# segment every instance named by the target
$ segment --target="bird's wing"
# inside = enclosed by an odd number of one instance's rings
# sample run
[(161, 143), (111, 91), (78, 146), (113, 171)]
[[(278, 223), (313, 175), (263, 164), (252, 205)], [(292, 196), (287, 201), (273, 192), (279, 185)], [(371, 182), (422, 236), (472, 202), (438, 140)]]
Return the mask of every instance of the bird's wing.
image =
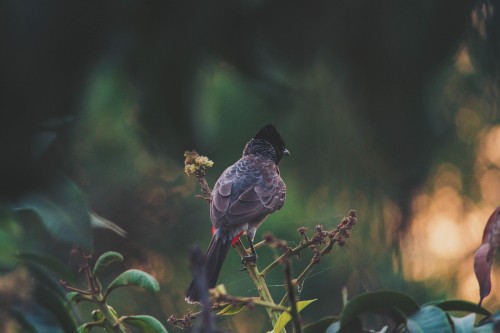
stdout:
[(268, 167), (245, 177), (240, 176), (236, 177), (228, 177), (218, 181), (214, 189), (212, 197), (211, 214), (212, 221), (217, 225), (221, 222), (225, 224), (236, 225), (262, 220), (267, 215), (279, 209), (283, 206), (286, 191), (285, 186), (274, 165)]

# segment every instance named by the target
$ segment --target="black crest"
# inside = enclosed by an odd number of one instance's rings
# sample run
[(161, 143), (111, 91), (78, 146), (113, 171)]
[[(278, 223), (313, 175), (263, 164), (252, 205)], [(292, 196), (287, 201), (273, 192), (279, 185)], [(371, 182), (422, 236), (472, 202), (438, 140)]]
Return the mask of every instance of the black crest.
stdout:
[(254, 137), (254, 139), (258, 139), (267, 141), (269, 143), (274, 147), (276, 155), (276, 162), (278, 163), (284, 155), (289, 155), (288, 151), (285, 147), (285, 143), (281, 136), (273, 124), (268, 124), (259, 130), (259, 131)]

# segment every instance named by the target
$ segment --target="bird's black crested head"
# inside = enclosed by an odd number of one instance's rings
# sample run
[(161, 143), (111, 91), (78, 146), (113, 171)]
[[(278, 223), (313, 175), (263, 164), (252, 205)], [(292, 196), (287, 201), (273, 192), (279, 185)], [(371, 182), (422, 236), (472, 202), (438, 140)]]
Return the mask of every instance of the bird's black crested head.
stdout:
[(271, 158), (277, 164), (279, 163), (283, 156), (291, 154), (285, 147), (285, 143), (281, 136), (273, 124), (269, 124), (262, 127), (259, 131), (250, 142), (248, 142), (244, 150), (243, 155), (250, 155), (252, 154), (265, 156)]

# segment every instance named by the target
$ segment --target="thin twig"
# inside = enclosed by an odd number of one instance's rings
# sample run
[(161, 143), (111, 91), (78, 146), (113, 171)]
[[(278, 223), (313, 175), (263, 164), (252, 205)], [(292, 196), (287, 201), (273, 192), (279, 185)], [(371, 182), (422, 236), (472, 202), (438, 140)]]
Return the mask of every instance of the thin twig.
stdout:
[[(309, 263), (296, 279), (296, 284), (298, 285), (302, 284), (305, 279), (310, 273), (316, 264), (320, 263), (321, 257), (331, 252), (334, 244), (337, 243), (342, 247), (345, 243), (346, 239), (350, 237), (350, 231), (357, 222), (357, 218), (355, 210), (351, 210), (347, 216), (343, 218), (342, 222), (338, 225), (336, 231), (328, 232), (327, 235), (329, 239), (328, 244), (320, 251), (316, 251), (314, 255), (311, 259)], [(278, 305), (284, 305), (289, 297), (291, 295), (287, 291)], [(317, 235), (321, 234), (322, 235), (325, 233), (317, 227)], [(314, 242), (318, 237), (315, 236), (309, 241)], [(291, 255), (285, 256), (288, 253), (286, 253), (280, 257), (288, 258)]]
[(236, 304), (240, 304), (248, 306), (258, 305), (271, 310), (280, 312), (289, 311), (288, 307), (281, 306), (270, 302), (264, 301), (259, 297), (240, 297), (228, 295), (221, 295), (215, 299), (215, 303), (214, 308), (218, 309), (222, 307), (226, 307), (227, 305)]
[(286, 252), (272, 262), (266, 267), (260, 273), (262, 277), (264, 277), (274, 268), (285, 261), (287, 259), (299, 253), (306, 248), (307, 248), (313, 244), (313, 240), (309, 240), (307, 241), (302, 241), (298, 246), (294, 248), (290, 251)]

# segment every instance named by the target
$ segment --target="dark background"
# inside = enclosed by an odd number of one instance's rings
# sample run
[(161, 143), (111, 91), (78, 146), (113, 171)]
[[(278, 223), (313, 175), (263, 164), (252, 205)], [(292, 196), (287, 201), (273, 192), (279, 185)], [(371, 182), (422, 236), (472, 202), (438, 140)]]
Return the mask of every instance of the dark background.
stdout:
[[(92, 232), (94, 254), (116, 249), (126, 255), (125, 267), (142, 268), (157, 277), (163, 288), (158, 298), (124, 290), (116, 307), (123, 313), (149, 313), (165, 323), (166, 317), (188, 311), (182, 296), (190, 278), (187, 257), (192, 244), (207, 246), (211, 234), (207, 204), (193, 197), (200, 192), (195, 180), (183, 174), (183, 151), (192, 148), (216, 162), (207, 177), (211, 185), (225, 168), (239, 158), (246, 142), (265, 124), (273, 121), (283, 136), (292, 155), (281, 162), (281, 171), (288, 188), (286, 205), (260, 228), (257, 241), (266, 230), (294, 245), (301, 240), (296, 230), (302, 225), (312, 231), (317, 223), (331, 230), (350, 209), (357, 209), (359, 221), (349, 242), (320, 263), (303, 285), (301, 299), (319, 298), (302, 314), (307, 321), (340, 312), (340, 287), (346, 284), (350, 295), (385, 288), (408, 292), (420, 302), (443, 297), (459, 297), (477, 301), (478, 291), (472, 279), (472, 252), (479, 246), (484, 221), (500, 199), (500, 137), (498, 123), (499, 26), (498, 1), (300, 1), (294, 0), (250, 1), (6, 1), (0, 1), (0, 193), (7, 204), (53, 183), (55, 169), (77, 185), (93, 210), (123, 227), (129, 234), (125, 240), (105, 230)], [(231, 294), (256, 296), (256, 290), (240, 267), (237, 255), (231, 252), (220, 278)], [(221, 326), (240, 332), (259, 332), (268, 329), (263, 311), (257, 310), (221, 320)], [(278, 267), (268, 279), (273, 294), (279, 300), (283, 292), (283, 273)], [(273, 250), (263, 249), (259, 252), (262, 267), (273, 258)], [(308, 252), (293, 266), (296, 273), (307, 263)], [(498, 306), (496, 290), (485, 305)]]

